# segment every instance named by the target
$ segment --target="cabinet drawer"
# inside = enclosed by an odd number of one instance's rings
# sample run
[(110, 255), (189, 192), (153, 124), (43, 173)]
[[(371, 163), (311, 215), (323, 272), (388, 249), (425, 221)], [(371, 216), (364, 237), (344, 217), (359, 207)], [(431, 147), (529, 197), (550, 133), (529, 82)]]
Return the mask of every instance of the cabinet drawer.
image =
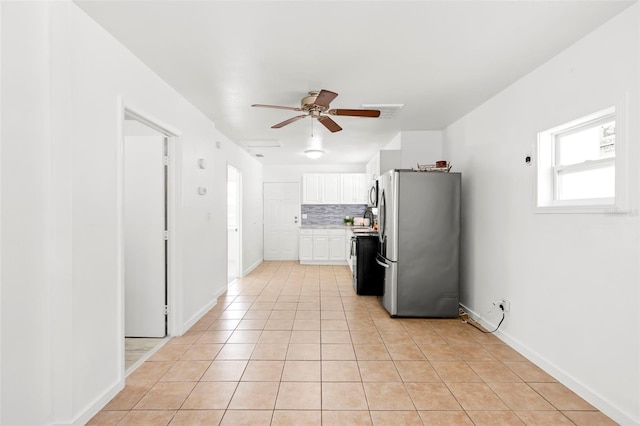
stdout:
[(313, 235), (313, 229), (300, 229), (300, 235)]

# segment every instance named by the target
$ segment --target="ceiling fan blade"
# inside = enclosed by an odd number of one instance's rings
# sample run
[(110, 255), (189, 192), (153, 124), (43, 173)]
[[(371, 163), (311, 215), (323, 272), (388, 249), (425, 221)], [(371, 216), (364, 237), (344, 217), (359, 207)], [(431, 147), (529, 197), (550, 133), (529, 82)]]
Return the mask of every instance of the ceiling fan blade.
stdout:
[(319, 93), (314, 103), (314, 105), (322, 107), (328, 107), (332, 100), (336, 98), (338, 94), (334, 92), (322, 89)]
[(329, 131), (333, 132), (337, 132), (342, 130), (342, 128), (334, 121), (329, 117), (325, 116), (321, 116), (317, 118), (319, 122), (325, 126)]
[(349, 116), (366, 117), (370, 117), (375, 118), (380, 116), (380, 111), (378, 110), (348, 109), (332, 109), (326, 112), (329, 114), (339, 116)]
[(271, 126), (271, 128), (280, 128), (299, 120), (303, 118), (307, 117), (306, 113), (305, 115), (296, 116), (275, 125)]
[(271, 105), (263, 104), (253, 104), (250, 106), (254, 107), (269, 108), (280, 109), (298, 111), (302, 111), (301, 108), (292, 107), (284, 106)]

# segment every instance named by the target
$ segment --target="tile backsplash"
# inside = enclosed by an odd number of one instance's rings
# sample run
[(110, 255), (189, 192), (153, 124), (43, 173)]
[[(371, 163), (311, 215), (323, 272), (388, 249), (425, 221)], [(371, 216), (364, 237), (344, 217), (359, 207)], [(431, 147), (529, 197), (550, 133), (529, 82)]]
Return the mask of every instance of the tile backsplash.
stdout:
[(305, 204), (301, 205), (301, 215), (307, 215), (306, 219), (301, 219), (301, 226), (318, 225), (326, 226), (329, 225), (343, 225), (345, 216), (356, 217), (362, 217), (367, 207), (365, 204)]

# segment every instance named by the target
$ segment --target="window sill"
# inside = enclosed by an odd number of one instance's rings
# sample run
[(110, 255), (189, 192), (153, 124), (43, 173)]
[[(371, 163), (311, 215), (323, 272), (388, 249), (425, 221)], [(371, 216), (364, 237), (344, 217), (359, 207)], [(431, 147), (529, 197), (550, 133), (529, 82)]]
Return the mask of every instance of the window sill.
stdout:
[(610, 203), (595, 203), (587, 204), (592, 200), (582, 200), (582, 203), (578, 202), (574, 203), (558, 204), (534, 207), (534, 213), (541, 214), (622, 214), (629, 214), (628, 210), (612, 202)]

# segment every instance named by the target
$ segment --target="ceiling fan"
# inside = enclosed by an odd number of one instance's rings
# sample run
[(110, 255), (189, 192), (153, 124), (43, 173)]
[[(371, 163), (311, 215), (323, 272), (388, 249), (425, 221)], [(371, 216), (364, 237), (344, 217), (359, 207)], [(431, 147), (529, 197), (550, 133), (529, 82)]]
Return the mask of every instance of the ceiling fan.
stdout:
[(307, 96), (302, 98), (300, 107), (294, 107), (259, 104), (253, 104), (252, 107), (256, 107), (282, 109), (296, 111), (302, 111), (306, 113), (289, 119), (272, 126), (272, 128), (280, 128), (299, 120), (309, 116), (316, 119), (326, 127), (330, 132), (337, 132), (343, 130), (338, 124), (326, 114), (337, 116), (371, 117), (375, 118), (380, 116), (380, 110), (350, 109), (329, 109), (329, 103), (339, 95), (337, 93), (323, 89), (319, 91), (310, 91)]

